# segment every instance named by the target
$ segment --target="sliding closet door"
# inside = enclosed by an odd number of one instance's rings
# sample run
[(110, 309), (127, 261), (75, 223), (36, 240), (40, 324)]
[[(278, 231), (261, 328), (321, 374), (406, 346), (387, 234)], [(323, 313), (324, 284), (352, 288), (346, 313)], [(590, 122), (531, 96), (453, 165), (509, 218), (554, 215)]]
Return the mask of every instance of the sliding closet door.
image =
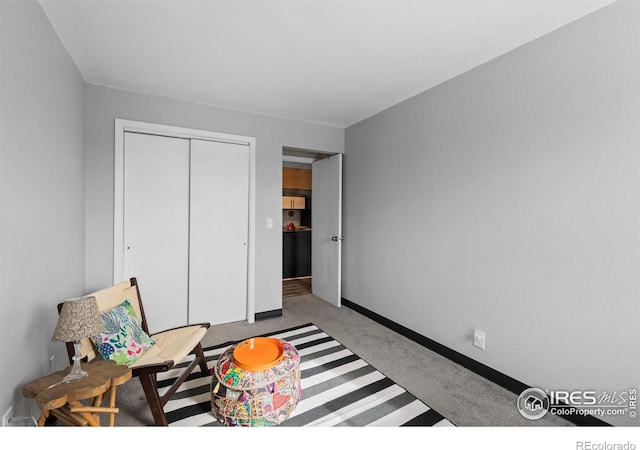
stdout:
[(189, 323), (205, 321), (214, 324), (245, 320), (247, 316), (247, 258), (249, 199), (249, 147), (245, 145), (199, 140), (193, 139), (191, 143), (191, 183), (189, 279)]
[(126, 132), (124, 146), (124, 265), (124, 279), (134, 276), (138, 278), (148, 320), (155, 332), (187, 323), (188, 286), (189, 212), (189, 140), (184, 139)]

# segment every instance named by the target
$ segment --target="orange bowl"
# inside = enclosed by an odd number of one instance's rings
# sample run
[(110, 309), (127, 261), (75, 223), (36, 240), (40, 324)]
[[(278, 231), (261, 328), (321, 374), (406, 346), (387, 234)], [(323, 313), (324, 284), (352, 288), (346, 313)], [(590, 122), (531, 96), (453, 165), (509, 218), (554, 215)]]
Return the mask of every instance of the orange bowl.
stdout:
[(252, 371), (259, 371), (268, 369), (276, 366), (284, 359), (284, 349), (281, 341), (275, 338), (257, 337), (248, 339), (237, 344), (233, 352), (233, 356), (235, 365), (245, 370)]

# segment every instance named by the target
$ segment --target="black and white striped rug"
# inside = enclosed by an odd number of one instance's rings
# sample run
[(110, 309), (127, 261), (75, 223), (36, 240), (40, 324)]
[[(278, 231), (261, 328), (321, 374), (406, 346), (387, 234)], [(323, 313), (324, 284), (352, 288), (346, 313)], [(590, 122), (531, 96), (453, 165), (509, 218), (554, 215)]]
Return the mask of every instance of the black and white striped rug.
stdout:
[[(277, 332), (263, 335), (284, 339), (296, 347), (300, 358), (302, 397), (295, 409), (281, 427), (324, 426), (339, 426), (360, 427), (365, 426), (386, 427), (409, 426), (455, 426), (451, 422), (391, 380), (313, 324), (309, 323)], [(211, 413), (210, 375), (203, 376), (196, 370), (165, 407), (170, 427), (209, 426), (222, 426)], [(220, 354), (231, 345), (238, 342), (229, 342), (217, 346), (205, 348), (209, 368), (214, 366)], [(159, 375), (159, 384), (168, 386), (176, 375), (170, 371)]]

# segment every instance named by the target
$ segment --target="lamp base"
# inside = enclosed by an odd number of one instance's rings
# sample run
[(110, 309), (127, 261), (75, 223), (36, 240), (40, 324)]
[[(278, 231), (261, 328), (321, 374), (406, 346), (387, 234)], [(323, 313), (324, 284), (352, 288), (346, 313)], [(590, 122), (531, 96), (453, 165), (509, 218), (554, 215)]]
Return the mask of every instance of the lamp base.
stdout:
[(62, 382), (70, 382), (78, 380), (83, 378), (88, 375), (86, 371), (82, 370), (80, 362), (81, 358), (81, 342), (77, 340), (74, 344), (75, 353), (73, 357), (73, 363), (71, 371), (63, 378)]
[(71, 382), (82, 379), (88, 375), (86, 371), (81, 370), (77, 372), (72, 369), (72, 371), (64, 377), (62, 381), (66, 383)]

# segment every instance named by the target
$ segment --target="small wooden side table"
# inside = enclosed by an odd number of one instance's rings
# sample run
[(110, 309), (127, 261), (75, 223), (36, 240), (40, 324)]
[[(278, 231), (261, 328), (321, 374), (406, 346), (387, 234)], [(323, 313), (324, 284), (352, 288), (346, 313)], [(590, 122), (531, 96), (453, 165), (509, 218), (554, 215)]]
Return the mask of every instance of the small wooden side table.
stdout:
[[(115, 406), (116, 396), (116, 387), (123, 384), (132, 377), (131, 369), (124, 365), (119, 365), (113, 360), (101, 360), (82, 364), (82, 368), (88, 375), (81, 379), (69, 382), (61, 381), (70, 371), (71, 367), (62, 370), (32, 381), (23, 386), (23, 396), (35, 400), (42, 412), (38, 421), (38, 426), (43, 426), (49, 414), (53, 415), (69, 425), (78, 426), (100, 426), (100, 413), (109, 413), (109, 426), (115, 426), (115, 415), (120, 410)], [(109, 396), (109, 406), (102, 406), (105, 396)]]

